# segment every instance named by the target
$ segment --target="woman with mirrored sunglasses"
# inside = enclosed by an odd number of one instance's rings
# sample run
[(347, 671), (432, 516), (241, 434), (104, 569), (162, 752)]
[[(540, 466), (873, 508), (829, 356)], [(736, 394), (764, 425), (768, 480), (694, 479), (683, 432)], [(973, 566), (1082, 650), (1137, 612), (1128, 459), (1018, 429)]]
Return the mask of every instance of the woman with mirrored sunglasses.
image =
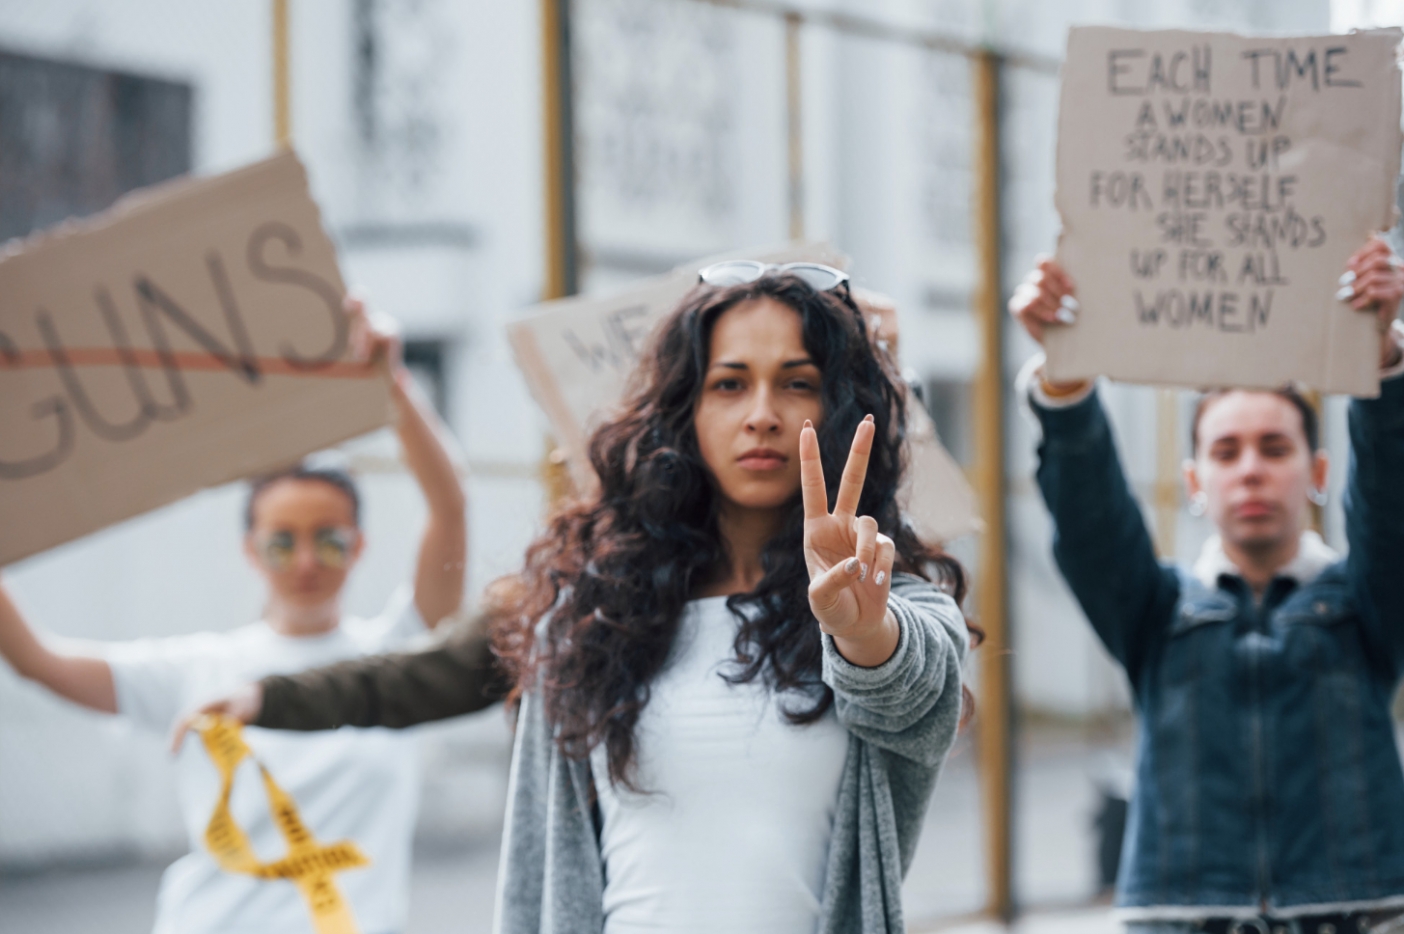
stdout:
[[(362, 619), (343, 616), (340, 597), (364, 547), (358, 490), (347, 472), (303, 465), (263, 477), (252, 484), (245, 512), (245, 552), (268, 589), (262, 620), (233, 630), (79, 648), (50, 643), (35, 636), (4, 588), (0, 586), (0, 652), (19, 674), (82, 706), (119, 715), (164, 735), (191, 708), (266, 675), (287, 674), (401, 647), (456, 612), (462, 599), (466, 553), (465, 496), (445, 443), (446, 430), (410, 382), (393, 329), (371, 325), (360, 302), (347, 300), (356, 347), (362, 358), (385, 361), (393, 377), (391, 392), (400, 447), (429, 508), (411, 586), (399, 589), (380, 618)], [(342, 730), (314, 735), (250, 729), (245, 740), (299, 807), (306, 822), (321, 840), (353, 840), (371, 860), (371, 866), (336, 879), (365, 934), (405, 929), (411, 847), (419, 780), (411, 736), (380, 730)], [(312, 928), (308, 909), (293, 884), (223, 871), (205, 847), (205, 832), (217, 799), (219, 783), (200, 743), (187, 743), (177, 761), (180, 804), (192, 847), (163, 876), (155, 929), (160, 934), (227, 931), (307, 932)], [(287, 847), (262, 796), (234, 794), (233, 815), (259, 854), (282, 853)]]

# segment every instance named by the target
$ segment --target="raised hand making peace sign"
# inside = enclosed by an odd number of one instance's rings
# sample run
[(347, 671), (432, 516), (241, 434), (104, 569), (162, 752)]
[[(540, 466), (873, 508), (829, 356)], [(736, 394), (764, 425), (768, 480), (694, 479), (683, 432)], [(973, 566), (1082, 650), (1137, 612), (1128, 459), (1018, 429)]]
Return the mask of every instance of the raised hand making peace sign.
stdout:
[(808, 590), (811, 609), (824, 632), (832, 635), (841, 654), (855, 665), (874, 667), (890, 659), (899, 641), (898, 623), (887, 608), (895, 550), (892, 539), (880, 533), (875, 518), (856, 515), (864, 483), (875, 430), (872, 415), (859, 423), (840, 482), (833, 513), (829, 509), (817, 435), (811, 423), (806, 421), (800, 436), (799, 450), (804, 517), (804, 552), (811, 582)]

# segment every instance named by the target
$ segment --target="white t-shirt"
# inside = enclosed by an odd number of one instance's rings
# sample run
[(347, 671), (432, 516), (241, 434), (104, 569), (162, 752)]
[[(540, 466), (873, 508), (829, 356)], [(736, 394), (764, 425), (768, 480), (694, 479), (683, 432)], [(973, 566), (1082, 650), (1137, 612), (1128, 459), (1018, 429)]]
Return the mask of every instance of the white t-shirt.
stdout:
[[(418, 802), (419, 778), (414, 736), (401, 730), (344, 728), (321, 732), (290, 732), (246, 728), (244, 737), (253, 752), (298, 806), (305, 824), (320, 843), (353, 840), (371, 860), (371, 866), (335, 873), (335, 883), (350, 905), (362, 934), (387, 934), (405, 929), (411, 840)], [(242, 684), (273, 674), (286, 674), (399, 647), (426, 630), (407, 588), (400, 588), (381, 617), (368, 620), (349, 618), (330, 634), (287, 638), (260, 622), (223, 633), (205, 633), (111, 644), (106, 652), (114, 677), (118, 712), (155, 731), (168, 734), (178, 717)], [(223, 871), (208, 853), (203, 838), (220, 790), (220, 778), (197, 735), (190, 735), (177, 762), (179, 803), (192, 850), (163, 873), (154, 934), (312, 934), (310, 909), (290, 880), (264, 880)], [(262, 861), (286, 855), (286, 843), (273, 823), (256, 765), (245, 759), (236, 774), (230, 810)]]
[(642, 931), (813, 934), (819, 919), (828, 849), (849, 736), (831, 709), (820, 721), (803, 727), (790, 724), (779, 709), (783, 703), (802, 709), (813, 702), (800, 694), (775, 694), (759, 680), (732, 686), (720, 674), (734, 670), (734, 640), (740, 621), (727, 609), (725, 596), (687, 603), (667, 666), (654, 681), (635, 733), (641, 796), (610, 785), (603, 745), (592, 751), (591, 764), (603, 821), (601, 844), (606, 878), (603, 902), (606, 934), (632, 934)]

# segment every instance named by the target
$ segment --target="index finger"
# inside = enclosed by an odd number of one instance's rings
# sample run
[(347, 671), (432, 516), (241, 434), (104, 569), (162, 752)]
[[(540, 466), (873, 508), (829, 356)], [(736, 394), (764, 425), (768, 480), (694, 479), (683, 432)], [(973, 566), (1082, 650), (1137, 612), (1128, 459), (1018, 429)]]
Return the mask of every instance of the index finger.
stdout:
[(1357, 272), (1376, 254), (1388, 255), (1391, 251), (1388, 243), (1378, 236), (1373, 236), (1347, 260), (1347, 267)]
[(828, 517), (827, 495), (816, 432), (811, 422), (806, 419), (800, 435), (799, 451), (801, 478), (801, 490), (805, 519)]
[(858, 426), (842, 476), (835, 505), (834, 514), (855, 515), (858, 507), (866, 475), (875, 429), (873, 417), (869, 414)]
[(1039, 268), (1057, 282), (1063, 293), (1070, 294), (1075, 292), (1075, 286), (1070, 276), (1057, 260), (1051, 258), (1039, 267)]

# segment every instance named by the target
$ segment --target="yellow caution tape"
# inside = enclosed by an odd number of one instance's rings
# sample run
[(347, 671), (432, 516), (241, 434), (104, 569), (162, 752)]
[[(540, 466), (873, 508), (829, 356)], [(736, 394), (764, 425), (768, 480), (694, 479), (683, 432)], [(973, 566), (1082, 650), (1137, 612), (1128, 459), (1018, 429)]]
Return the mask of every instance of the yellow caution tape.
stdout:
[[(193, 725), (221, 776), (221, 793), (204, 835), (207, 847), (223, 870), (264, 879), (284, 879), (294, 882), (308, 905), (317, 934), (358, 934), (350, 907), (334, 883), (333, 873), (369, 865), (370, 861), (353, 842), (343, 841), (327, 845), (319, 844), (303, 822), (295, 802), (276, 782), (244, 741), (241, 723), (223, 716), (206, 715)], [(247, 757), (260, 769), (272, 816), (288, 847), (286, 857), (272, 862), (260, 862), (242, 828), (234, 821), (229, 805), (236, 768)]]

